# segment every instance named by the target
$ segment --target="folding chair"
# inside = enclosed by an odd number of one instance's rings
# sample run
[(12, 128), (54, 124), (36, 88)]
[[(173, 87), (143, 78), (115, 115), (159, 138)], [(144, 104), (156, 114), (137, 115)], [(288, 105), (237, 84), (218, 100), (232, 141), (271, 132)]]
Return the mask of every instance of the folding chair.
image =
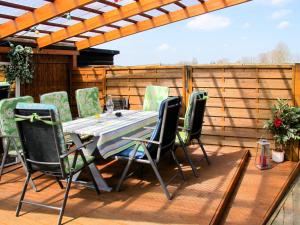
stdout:
[(94, 88), (90, 88), (80, 89), (76, 90), (76, 104), (77, 102), (78, 113), (79, 117), (83, 118), (96, 115), (102, 113), (103, 111), (100, 104), (99, 99), (99, 89), (96, 87), (92, 87)]
[[(15, 120), (14, 119), (14, 111), (16, 107), (17, 103), (23, 102), (32, 103), (34, 99), (30, 96), (23, 96), (25, 97), (12, 98), (4, 99), (0, 101), (0, 126), (1, 136), (3, 144), (3, 151), (4, 151), (2, 160), (0, 168), (0, 181), (3, 173), (4, 167), (10, 166), (21, 162), (21, 163), (26, 174), (27, 174), (27, 170), (22, 155), (22, 147), (20, 142), (18, 133)], [(15, 162), (9, 164), (5, 164), (6, 160), (7, 160), (8, 156), (16, 158)], [(30, 182), (34, 190), (37, 190), (31, 178)], [(11, 172), (19, 168), (15, 168), (4, 173)]]
[[(15, 118), (20, 136), (21, 141), (23, 148), (24, 159), (28, 169), (28, 173), (20, 198), (16, 211), (16, 216), (18, 216), (23, 204), (29, 204), (59, 210), (58, 224), (60, 225), (62, 220), (68, 196), (72, 181), (73, 175), (82, 170), (90, 164), (94, 162), (94, 156), (85, 156), (82, 151), (82, 147), (89, 143), (67, 152), (63, 134), (62, 126), (59, 120), (58, 111), (56, 107), (52, 105), (40, 104), (34, 104), (19, 103), (15, 111)], [(67, 184), (61, 208), (44, 204), (27, 200), (24, 200), (28, 182), (33, 173), (37, 172), (37, 171), (55, 178), (62, 189), (63, 186), (60, 180), (65, 179), (67, 180)], [(98, 195), (99, 191), (90, 170), (89, 170), (93, 183)]]
[(151, 165), (152, 168), (168, 200), (172, 198), (167, 188), (167, 184), (163, 180), (158, 170), (158, 163), (160, 162), (163, 155), (168, 152), (171, 153), (176, 164), (178, 169), (178, 173), (170, 179), (168, 183), (176, 177), (179, 173), (184, 180), (184, 176), (180, 166), (174, 152), (174, 146), (175, 142), (178, 123), (179, 116), (179, 112), (181, 105), (181, 99), (178, 97), (172, 97), (164, 100), (160, 105), (158, 121), (155, 128), (149, 128), (154, 130), (153, 131), (151, 138), (148, 140), (138, 138), (124, 137), (123, 139), (135, 141), (136, 145), (125, 150), (116, 155), (115, 158), (117, 159), (128, 160), (127, 164), (123, 172), (116, 189), (119, 191), (122, 184), (127, 175), (129, 169), (132, 163), (134, 162)]
[(168, 98), (169, 93), (169, 89), (168, 87), (158, 86), (147, 86), (145, 93), (143, 105), (143, 110), (146, 111), (158, 111), (160, 107), (161, 102), (165, 99)]
[(68, 98), (68, 96), (67, 92), (63, 91), (59, 91), (61, 92), (55, 92), (44, 94), (40, 96), (40, 103), (45, 104), (50, 104), (56, 106), (57, 109), (59, 113), (61, 123), (66, 122), (67, 122), (72, 120), (72, 116)]
[[(210, 163), (208, 156), (200, 139), (202, 130), (203, 123), (207, 97), (207, 92), (203, 91), (195, 91), (190, 95), (188, 107), (184, 118), (179, 118), (184, 120), (184, 127), (179, 127), (180, 132), (177, 132), (177, 138), (176, 142), (182, 146), (185, 152), (187, 152), (187, 146), (194, 140), (196, 140), (200, 147), (208, 164)], [(195, 167), (189, 157), (187, 157), (190, 164), (193, 170), (194, 175), (197, 176)]]

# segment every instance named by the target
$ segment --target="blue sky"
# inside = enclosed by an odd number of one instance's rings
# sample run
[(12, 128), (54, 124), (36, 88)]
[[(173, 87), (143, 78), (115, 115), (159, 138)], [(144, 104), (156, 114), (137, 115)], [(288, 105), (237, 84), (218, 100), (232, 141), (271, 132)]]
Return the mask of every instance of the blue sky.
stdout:
[(228, 59), (233, 62), (244, 56), (257, 56), (258, 54), (272, 50), (279, 42), (283, 42), (287, 44), (293, 54), (300, 54), (300, 0), (254, 0), (250, 2), (215, 12), (202, 16), (196, 17), (186, 20), (117, 40), (96, 47), (99, 48), (120, 50), (121, 54), (115, 57), (115, 65), (133, 65), (156, 64), (160, 63), (167, 64), (172, 64), (184, 61), (190, 61), (195, 57), (200, 64), (209, 63), (224, 58)]

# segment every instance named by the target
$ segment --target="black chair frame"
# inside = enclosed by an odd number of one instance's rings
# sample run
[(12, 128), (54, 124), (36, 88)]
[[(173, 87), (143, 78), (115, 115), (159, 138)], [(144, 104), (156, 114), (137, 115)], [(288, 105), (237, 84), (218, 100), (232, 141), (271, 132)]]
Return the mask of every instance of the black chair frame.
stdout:
[[(59, 160), (54, 162), (33, 160), (29, 155), (30, 150), (26, 144), (24, 139), (25, 137), (22, 123), (31, 123), (33, 127), (35, 123), (36, 124), (42, 124), (42, 121), (27, 121), (17, 122), (17, 126), (19, 131), (21, 142), (23, 147), (23, 151), (26, 167), (28, 168), (28, 172), (26, 180), (23, 187), (18, 205), (16, 211), (16, 216), (18, 217), (23, 204), (29, 204), (47, 208), (54, 209), (59, 211), (58, 225), (61, 224), (67, 201), (70, 189), (72, 182), (73, 175), (85, 168), (94, 161), (88, 163), (82, 150), (81, 149), (92, 142), (88, 142), (78, 147), (61, 154), (60, 152), (59, 141), (57, 138), (55, 127), (57, 125), (57, 121), (55, 119), (53, 110), (48, 110), (49, 116), (41, 116), (42, 120), (47, 120), (53, 123), (53, 125), (45, 124), (43, 125), (48, 126), (52, 126), (53, 134), (48, 136), (53, 138), (55, 144), (54, 148), (55, 148), (59, 157)], [(24, 200), (29, 180), (31, 179), (33, 173), (37, 172), (38, 171), (46, 175), (54, 177), (62, 190), (64, 187), (60, 179), (63, 179), (67, 181), (66, 187), (63, 200), (61, 207), (57, 207), (36, 202), (27, 200)], [(74, 154), (74, 158), (70, 165), (69, 173), (66, 173), (65, 168), (64, 159), (70, 155), (70, 154)], [(83, 161), (84, 166), (81, 168), (76, 170), (75, 168), (77, 161), (79, 154)], [(88, 169), (97, 193), (98, 194), (100, 193), (93, 176), (92, 175), (90, 170)], [(24, 115), (18, 115), (19, 111), (17, 109), (15, 114), (16, 118), (24, 118)], [(53, 169), (55, 167), (61, 170)], [(42, 111), (45, 113), (46, 109)], [(40, 169), (42, 168), (48, 168), (46, 169)]]
[[(174, 150), (175, 152), (174, 145), (175, 147), (176, 134), (177, 130), (174, 130), (174, 139), (167, 144), (163, 144), (164, 137), (165, 123), (167, 115), (167, 110), (174, 107), (179, 107), (175, 105), (169, 105), (167, 101), (164, 108), (164, 112), (162, 120), (162, 126), (160, 132), (160, 136), (158, 141), (149, 140), (145, 139), (128, 137), (123, 137), (124, 140), (129, 140), (137, 142), (134, 148), (133, 153), (129, 158), (125, 157), (117, 156), (116, 159), (128, 160), (128, 161), (116, 188), (117, 191), (119, 191), (123, 182), (127, 178), (127, 174), (131, 165), (134, 162), (151, 165), (152, 168), (168, 200), (171, 200), (173, 196), (170, 193), (167, 188), (168, 184), (178, 176), (178, 174), (185, 180), (185, 178), (178, 160), (176, 156)], [(159, 162), (160, 164), (162, 153), (166, 151), (171, 153), (173, 159), (179, 171), (173, 176), (165, 183), (159, 172), (158, 167)], [(150, 152), (146, 145), (146, 144), (150, 143), (156, 145), (157, 145), (157, 152), (155, 158)], [(142, 146), (146, 156), (146, 158), (140, 159), (136, 159), (135, 156), (140, 146)], [(179, 115), (179, 111), (178, 109), (177, 121), (173, 121), (176, 123), (176, 129), (178, 125)], [(150, 127), (146, 127), (146, 129), (155, 129)]]

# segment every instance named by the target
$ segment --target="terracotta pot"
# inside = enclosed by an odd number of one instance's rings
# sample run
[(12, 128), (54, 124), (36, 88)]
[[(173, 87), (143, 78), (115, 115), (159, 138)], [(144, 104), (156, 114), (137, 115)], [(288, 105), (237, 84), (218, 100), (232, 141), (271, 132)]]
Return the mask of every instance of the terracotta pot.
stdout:
[(282, 163), (284, 160), (284, 152), (282, 151), (278, 152), (280, 151), (276, 151), (272, 150), (272, 160), (277, 163)]

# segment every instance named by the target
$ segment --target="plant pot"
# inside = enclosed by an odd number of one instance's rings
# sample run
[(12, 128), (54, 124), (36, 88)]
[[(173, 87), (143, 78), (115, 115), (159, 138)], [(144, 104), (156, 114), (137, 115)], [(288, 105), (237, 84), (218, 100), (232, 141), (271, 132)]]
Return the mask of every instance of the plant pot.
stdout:
[(272, 149), (272, 160), (277, 163), (282, 163), (284, 160), (284, 152), (282, 151), (278, 152), (280, 151), (273, 151)]

